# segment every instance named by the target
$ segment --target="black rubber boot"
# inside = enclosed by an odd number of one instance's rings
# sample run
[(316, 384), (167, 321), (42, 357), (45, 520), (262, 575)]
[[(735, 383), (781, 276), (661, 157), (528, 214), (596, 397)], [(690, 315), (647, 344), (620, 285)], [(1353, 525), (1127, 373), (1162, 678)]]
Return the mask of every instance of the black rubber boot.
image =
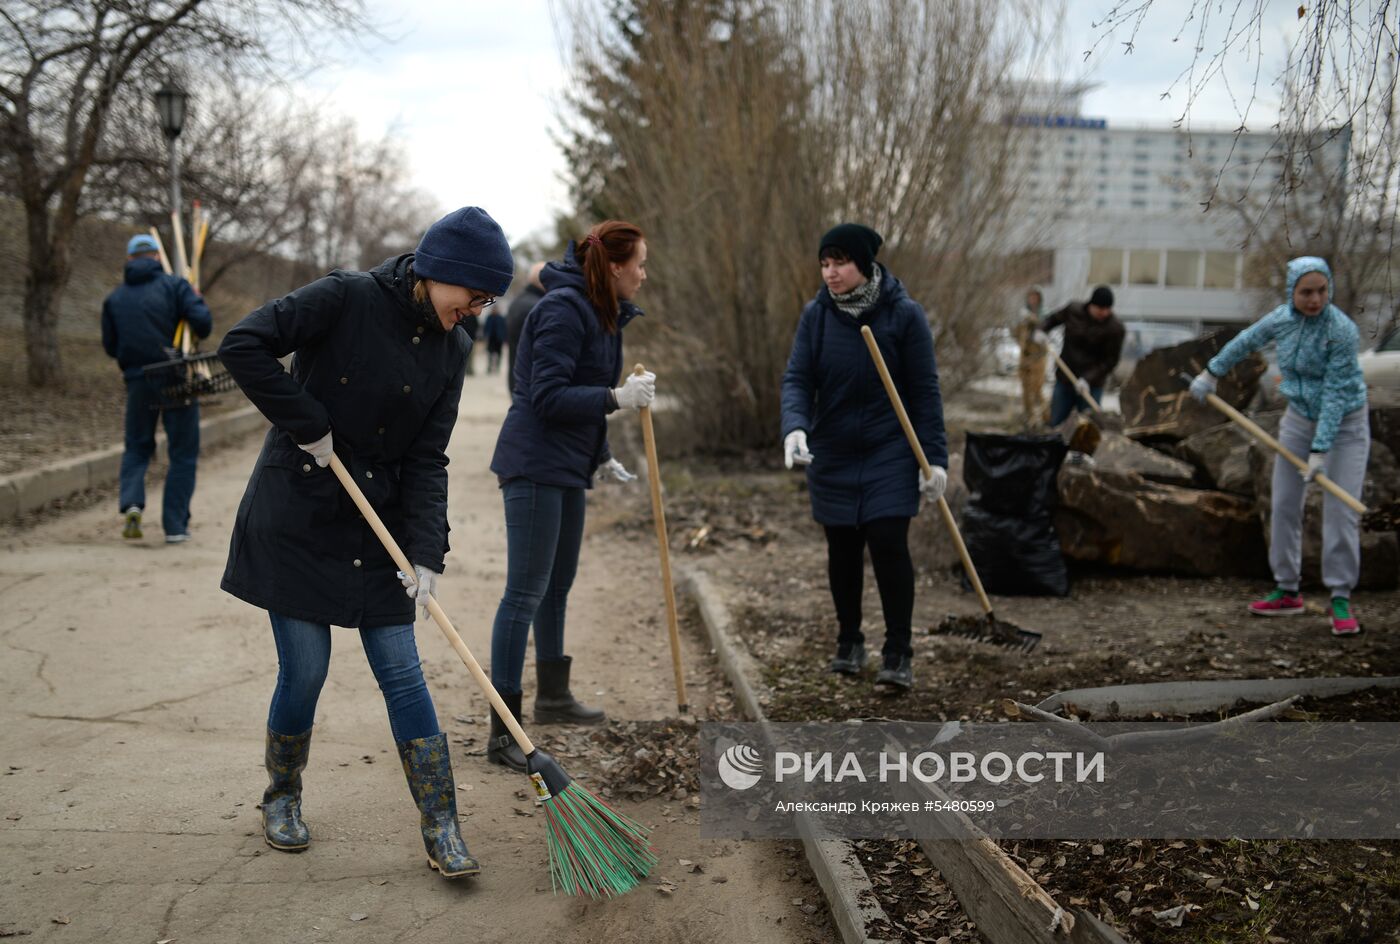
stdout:
[[(491, 711), (491, 726), (487, 752), (487, 757), (490, 762), (505, 766), (522, 773), (526, 772), (526, 765), (524, 753), (510, 734), (508, 729), (493, 707)], [(501, 696), (517, 721), (520, 717), (522, 694), (501, 692)]]
[(471, 856), (461, 835), (457, 817), (456, 793), (446, 734), (440, 734), (402, 742), (397, 745), (405, 775), (415, 802), (420, 812), (420, 825), (429, 865), (447, 878), (479, 874), (479, 862)]
[(305, 850), (310, 842), (309, 832), (301, 817), (302, 772), (307, 764), (312, 729), (295, 736), (281, 735), (269, 729), (266, 734), (265, 765), (269, 775), (269, 784), (264, 793), (261, 806), (265, 840), (270, 847), (283, 851), (296, 852)]
[(565, 656), (558, 660), (537, 662), (537, 694), (534, 705), (534, 721), (541, 724), (599, 724), (606, 720), (606, 713), (601, 709), (589, 708), (577, 701), (571, 693), (569, 683), (572, 656)]

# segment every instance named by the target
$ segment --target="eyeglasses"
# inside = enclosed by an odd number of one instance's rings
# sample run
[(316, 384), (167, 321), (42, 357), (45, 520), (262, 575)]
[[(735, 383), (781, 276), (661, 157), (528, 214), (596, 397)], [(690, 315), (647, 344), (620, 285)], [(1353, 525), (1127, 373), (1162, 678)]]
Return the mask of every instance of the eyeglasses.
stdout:
[(498, 299), (494, 296), (484, 295), (482, 296), (472, 296), (469, 302), (469, 308), (479, 312), (483, 311), (496, 303)]

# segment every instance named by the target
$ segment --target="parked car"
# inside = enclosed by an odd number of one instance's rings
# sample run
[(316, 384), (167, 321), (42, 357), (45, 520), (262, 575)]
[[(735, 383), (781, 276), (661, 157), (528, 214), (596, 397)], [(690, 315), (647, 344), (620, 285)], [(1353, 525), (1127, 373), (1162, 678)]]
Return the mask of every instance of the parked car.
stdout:
[(1196, 331), (1185, 325), (1159, 322), (1125, 321), (1125, 335), (1121, 358), (1114, 372), (1113, 376), (1119, 385), (1126, 381), (1133, 371), (1138, 361), (1149, 353), (1160, 348), (1173, 346), (1196, 337)]
[(1400, 329), (1395, 329), (1383, 337), (1373, 349), (1362, 352), (1359, 356), (1359, 360), (1367, 386), (1400, 389)]

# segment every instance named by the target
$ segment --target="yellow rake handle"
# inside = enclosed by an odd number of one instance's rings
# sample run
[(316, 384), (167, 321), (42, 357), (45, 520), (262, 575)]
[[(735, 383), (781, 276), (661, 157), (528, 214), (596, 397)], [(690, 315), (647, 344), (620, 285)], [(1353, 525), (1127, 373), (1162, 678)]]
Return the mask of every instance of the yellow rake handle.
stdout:
[[(921, 446), (871, 330), (868, 326), (862, 326), (861, 332), (905, 434), (914, 452), (925, 478), (932, 477), (931, 467)], [(970, 556), (950, 508), (944, 498), (940, 496), (938, 504), (941, 515), (956, 548), (965, 570), (986, 616), (992, 616), (993, 608)]]
[[(427, 609), (448, 641), (463, 661), (481, 690), (486, 696), (524, 753), (528, 755), (534, 751), (535, 747), (509, 709), (435, 598), (430, 597)], [(338, 456), (332, 453), (330, 467), (396, 564), (405, 574), (414, 575), (414, 567), (401, 550)]]

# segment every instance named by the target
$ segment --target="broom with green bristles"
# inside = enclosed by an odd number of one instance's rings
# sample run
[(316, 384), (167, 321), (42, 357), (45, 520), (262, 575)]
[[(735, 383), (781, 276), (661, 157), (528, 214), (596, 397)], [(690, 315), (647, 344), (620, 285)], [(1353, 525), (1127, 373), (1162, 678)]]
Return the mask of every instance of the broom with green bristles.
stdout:
[[(573, 895), (586, 894), (595, 899), (625, 894), (647, 876), (658, 860), (650, 847), (647, 828), (616, 812), (569, 777), (554, 759), (534, 746), (436, 600), (430, 597), (427, 609), (511, 733), (525, 755), (529, 777), (544, 810), (551, 877), (554, 889)], [(416, 572), (336, 454), (331, 455), (330, 466), (401, 571), (408, 575)]]

